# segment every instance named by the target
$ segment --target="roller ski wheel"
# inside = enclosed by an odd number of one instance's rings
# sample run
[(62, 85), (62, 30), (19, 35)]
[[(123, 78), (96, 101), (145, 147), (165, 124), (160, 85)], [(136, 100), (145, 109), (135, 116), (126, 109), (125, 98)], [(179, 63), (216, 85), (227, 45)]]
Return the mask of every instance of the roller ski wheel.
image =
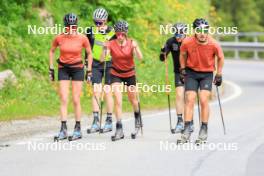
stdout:
[(73, 135), (68, 137), (69, 142), (70, 141), (73, 141), (81, 139), (82, 137), (81, 131), (74, 131)]
[(67, 133), (67, 131), (63, 130), (65, 131), (60, 131), (58, 135), (56, 136), (54, 136), (54, 142), (58, 142), (64, 140), (68, 138)]
[(199, 139), (198, 138), (195, 142), (195, 145), (199, 146), (207, 143), (207, 140)]
[(198, 138), (195, 142), (196, 145), (199, 145), (207, 143), (207, 135), (208, 137), (207, 132), (207, 127), (201, 126), (199, 133), (199, 137)]
[(177, 141), (177, 145), (182, 145), (190, 142), (191, 141), (187, 140), (178, 139)]
[(89, 130), (88, 128), (87, 131), (88, 134), (100, 132), (100, 129), (98, 123), (94, 123)]

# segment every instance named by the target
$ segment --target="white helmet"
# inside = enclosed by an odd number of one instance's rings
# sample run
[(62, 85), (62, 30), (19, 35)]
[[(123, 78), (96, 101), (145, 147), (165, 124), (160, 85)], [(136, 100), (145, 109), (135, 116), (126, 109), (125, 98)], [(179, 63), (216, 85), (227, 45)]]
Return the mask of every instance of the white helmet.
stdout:
[(93, 19), (96, 20), (107, 20), (108, 16), (108, 12), (103, 8), (98, 8), (94, 11), (93, 15)]

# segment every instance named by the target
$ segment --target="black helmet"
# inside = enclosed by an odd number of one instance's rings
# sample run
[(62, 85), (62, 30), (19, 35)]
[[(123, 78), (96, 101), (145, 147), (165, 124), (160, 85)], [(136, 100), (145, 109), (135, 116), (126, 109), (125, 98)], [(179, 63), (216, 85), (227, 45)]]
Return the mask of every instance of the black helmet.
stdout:
[(78, 20), (77, 15), (76, 15), (72, 13), (68, 13), (70, 14), (66, 14), (64, 17), (64, 25), (67, 26), (73, 25), (77, 25)]
[(94, 11), (93, 15), (93, 19), (96, 20), (107, 20), (108, 16), (108, 12), (103, 8), (98, 8)]
[(119, 20), (119, 22), (118, 20), (114, 26), (115, 33), (116, 32), (123, 32), (127, 33), (128, 31), (128, 23), (127, 22), (123, 20)]
[(208, 21), (202, 18), (198, 18), (194, 20), (193, 25), (194, 30), (196, 28), (200, 28), (204, 29), (205, 28), (209, 28), (209, 24)]
[(175, 28), (175, 34), (186, 34), (187, 30), (187, 25), (184, 23), (177, 23), (172, 26)]

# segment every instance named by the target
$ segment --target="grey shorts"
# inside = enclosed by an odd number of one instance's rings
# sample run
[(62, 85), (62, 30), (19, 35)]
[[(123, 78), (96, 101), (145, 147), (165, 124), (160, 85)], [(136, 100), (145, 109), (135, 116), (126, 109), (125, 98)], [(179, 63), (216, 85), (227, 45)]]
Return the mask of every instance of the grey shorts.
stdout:
[(199, 89), (202, 90), (206, 90), (211, 91), (212, 89), (213, 76), (213, 72), (198, 72), (188, 68), (187, 67), (186, 72), (187, 74), (185, 78), (185, 91), (196, 91), (196, 93)]

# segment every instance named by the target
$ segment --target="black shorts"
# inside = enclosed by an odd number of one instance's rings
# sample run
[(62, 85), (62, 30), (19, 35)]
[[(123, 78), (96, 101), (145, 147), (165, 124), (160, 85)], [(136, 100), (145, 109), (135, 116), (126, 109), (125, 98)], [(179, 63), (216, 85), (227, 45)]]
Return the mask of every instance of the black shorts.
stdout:
[[(102, 83), (102, 80), (104, 76), (105, 63), (102, 63), (96, 60), (93, 60), (92, 69), (92, 84), (98, 84)], [(110, 73), (111, 65), (111, 61), (107, 61), (106, 64), (106, 70), (105, 77), (105, 81), (104, 81), (106, 85), (110, 85), (111, 84)]]
[(184, 83), (181, 82), (180, 77), (180, 73), (174, 73), (175, 81), (175, 87), (179, 87), (184, 86)]
[(80, 81), (84, 81), (84, 69), (82, 68), (78, 68), (70, 67), (72, 68), (66, 67), (62, 67), (64, 68), (59, 68), (58, 73), (58, 78), (59, 82), (61, 80), (67, 80)]
[(135, 75), (130, 77), (124, 78), (119, 77), (111, 74), (111, 84), (115, 83), (116, 82), (120, 83), (124, 83), (124, 85), (131, 86), (131, 85), (136, 86), (136, 77)]
[(200, 90), (206, 90), (211, 91), (212, 89), (213, 76), (213, 72), (198, 72), (188, 68), (187, 67), (186, 72), (187, 74), (185, 78), (185, 91), (195, 91), (197, 92), (200, 87)]

